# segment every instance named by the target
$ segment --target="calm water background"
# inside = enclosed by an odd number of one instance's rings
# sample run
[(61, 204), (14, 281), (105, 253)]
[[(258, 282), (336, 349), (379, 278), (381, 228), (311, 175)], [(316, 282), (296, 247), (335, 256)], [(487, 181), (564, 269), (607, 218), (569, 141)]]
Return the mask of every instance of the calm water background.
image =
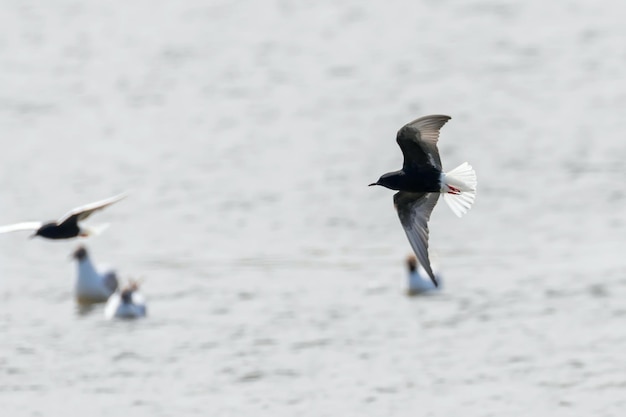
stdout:
[[(106, 234), (86, 242), (96, 263), (111, 262), (124, 277), (143, 277), (151, 317), (139, 322), (105, 322), (101, 308), (79, 315), (71, 296), (75, 270), (68, 256), (78, 242), (30, 241), (25, 234), (0, 235), (0, 404), (6, 416), (205, 416), (490, 416), (567, 415), (622, 416), (626, 405), (626, 309), (625, 210), (626, 7), (621, 1), (392, 1), (380, 2), (198, 1), (140, 2), (60, 1), (0, 2), (0, 223), (57, 217), (72, 207), (130, 189), (131, 198), (93, 217), (91, 223), (112, 222)], [(402, 163), (394, 132), (407, 121), (434, 112), (454, 117), (442, 132), (440, 149), (446, 169), (467, 160), (478, 170), (479, 192), (473, 211), (459, 221), (442, 202), (431, 220), (431, 248), (448, 284), (441, 296), (407, 300), (402, 294), (405, 278), (403, 259), (410, 249), (392, 206), (392, 191), (365, 186)]]

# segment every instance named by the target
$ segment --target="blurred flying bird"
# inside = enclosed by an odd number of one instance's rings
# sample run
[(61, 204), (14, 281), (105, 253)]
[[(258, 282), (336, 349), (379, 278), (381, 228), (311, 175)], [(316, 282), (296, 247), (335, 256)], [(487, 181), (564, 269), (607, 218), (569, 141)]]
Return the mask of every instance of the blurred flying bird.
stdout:
[(71, 210), (58, 220), (45, 223), (41, 222), (24, 222), (4, 226), (0, 226), (0, 233), (28, 230), (35, 231), (30, 237), (40, 236), (44, 238), (53, 239), (66, 239), (78, 237), (85, 237), (97, 234), (106, 228), (106, 226), (96, 226), (88, 227), (79, 225), (78, 222), (86, 219), (93, 213), (111, 205), (119, 201), (128, 195), (124, 193), (113, 197), (81, 206)]

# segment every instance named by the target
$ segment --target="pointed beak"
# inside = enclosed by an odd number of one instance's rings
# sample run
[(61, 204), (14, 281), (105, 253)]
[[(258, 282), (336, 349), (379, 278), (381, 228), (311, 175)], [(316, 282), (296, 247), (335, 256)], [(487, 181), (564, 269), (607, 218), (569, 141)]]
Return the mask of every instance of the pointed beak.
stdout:
[(378, 182), (374, 182), (376, 183), (372, 183), (367, 186), (373, 186), (378, 185)]

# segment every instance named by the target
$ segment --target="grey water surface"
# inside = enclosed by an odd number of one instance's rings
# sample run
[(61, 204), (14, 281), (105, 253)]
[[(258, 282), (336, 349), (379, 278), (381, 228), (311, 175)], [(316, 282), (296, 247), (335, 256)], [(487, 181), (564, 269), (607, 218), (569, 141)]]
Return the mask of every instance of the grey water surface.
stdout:
[[(626, 31), (624, 2), (452, 0), (438, 1), (146, 1), (6, 1), (0, 2), (0, 224), (57, 218), (70, 208), (129, 190), (131, 197), (89, 218), (89, 224), (112, 223), (106, 233), (85, 242), (96, 262), (113, 264), (124, 278), (143, 278), (150, 317), (136, 322), (105, 322), (101, 307), (79, 313), (71, 296), (75, 272), (69, 256), (78, 243), (29, 240), (26, 233), (0, 235), (0, 403), (2, 416), (446, 416), (622, 416), (626, 405), (626, 167)], [(479, 175), (475, 207), (460, 220), (441, 201), (431, 218), (431, 253), (447, 284), (441, 295), (408, 299), (403, 294), (406, 277), (402, 260), (411, 250), (392, 206), (392, 191), (366, 187), (383, 173), (400, 168), (402, 157), (394, 139), (397, 129), (414, 118), (435, 112), (452, 115), (440, 137), (440, 153), (447, 170), (469, 160)]]

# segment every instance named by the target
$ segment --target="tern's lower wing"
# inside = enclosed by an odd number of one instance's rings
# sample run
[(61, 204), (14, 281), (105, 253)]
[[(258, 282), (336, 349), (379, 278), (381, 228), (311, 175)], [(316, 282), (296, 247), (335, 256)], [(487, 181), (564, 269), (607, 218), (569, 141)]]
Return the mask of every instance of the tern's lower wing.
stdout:
[(10, 225), (0, 226), (0, 233), (5, 233), (17, 231), (27, 231), (38, 230), (42, 226), (42, 222), (23, 222), (21, 223), (12, 224)]
[(91, 203), (78, 207), (65, 214), (58, 222), (59, 225), (68, 221), (75, 221), (77, 222), (85, 219), (90, 216), (94, 212), (100, 210), (121, 200), (127, 196), (126, 192), (112, 197), (103, 200)]
[(430, 277), (434, 284), (438, 285), (430, 264), (428, 252), (428, 241), (429, 233), (428, 224), (432, 211), (438, 200), (440, 193), (413, 193), (400, 191), (394, 195), (394, 204), (398, 213), (399, 218), (417, 258)]

